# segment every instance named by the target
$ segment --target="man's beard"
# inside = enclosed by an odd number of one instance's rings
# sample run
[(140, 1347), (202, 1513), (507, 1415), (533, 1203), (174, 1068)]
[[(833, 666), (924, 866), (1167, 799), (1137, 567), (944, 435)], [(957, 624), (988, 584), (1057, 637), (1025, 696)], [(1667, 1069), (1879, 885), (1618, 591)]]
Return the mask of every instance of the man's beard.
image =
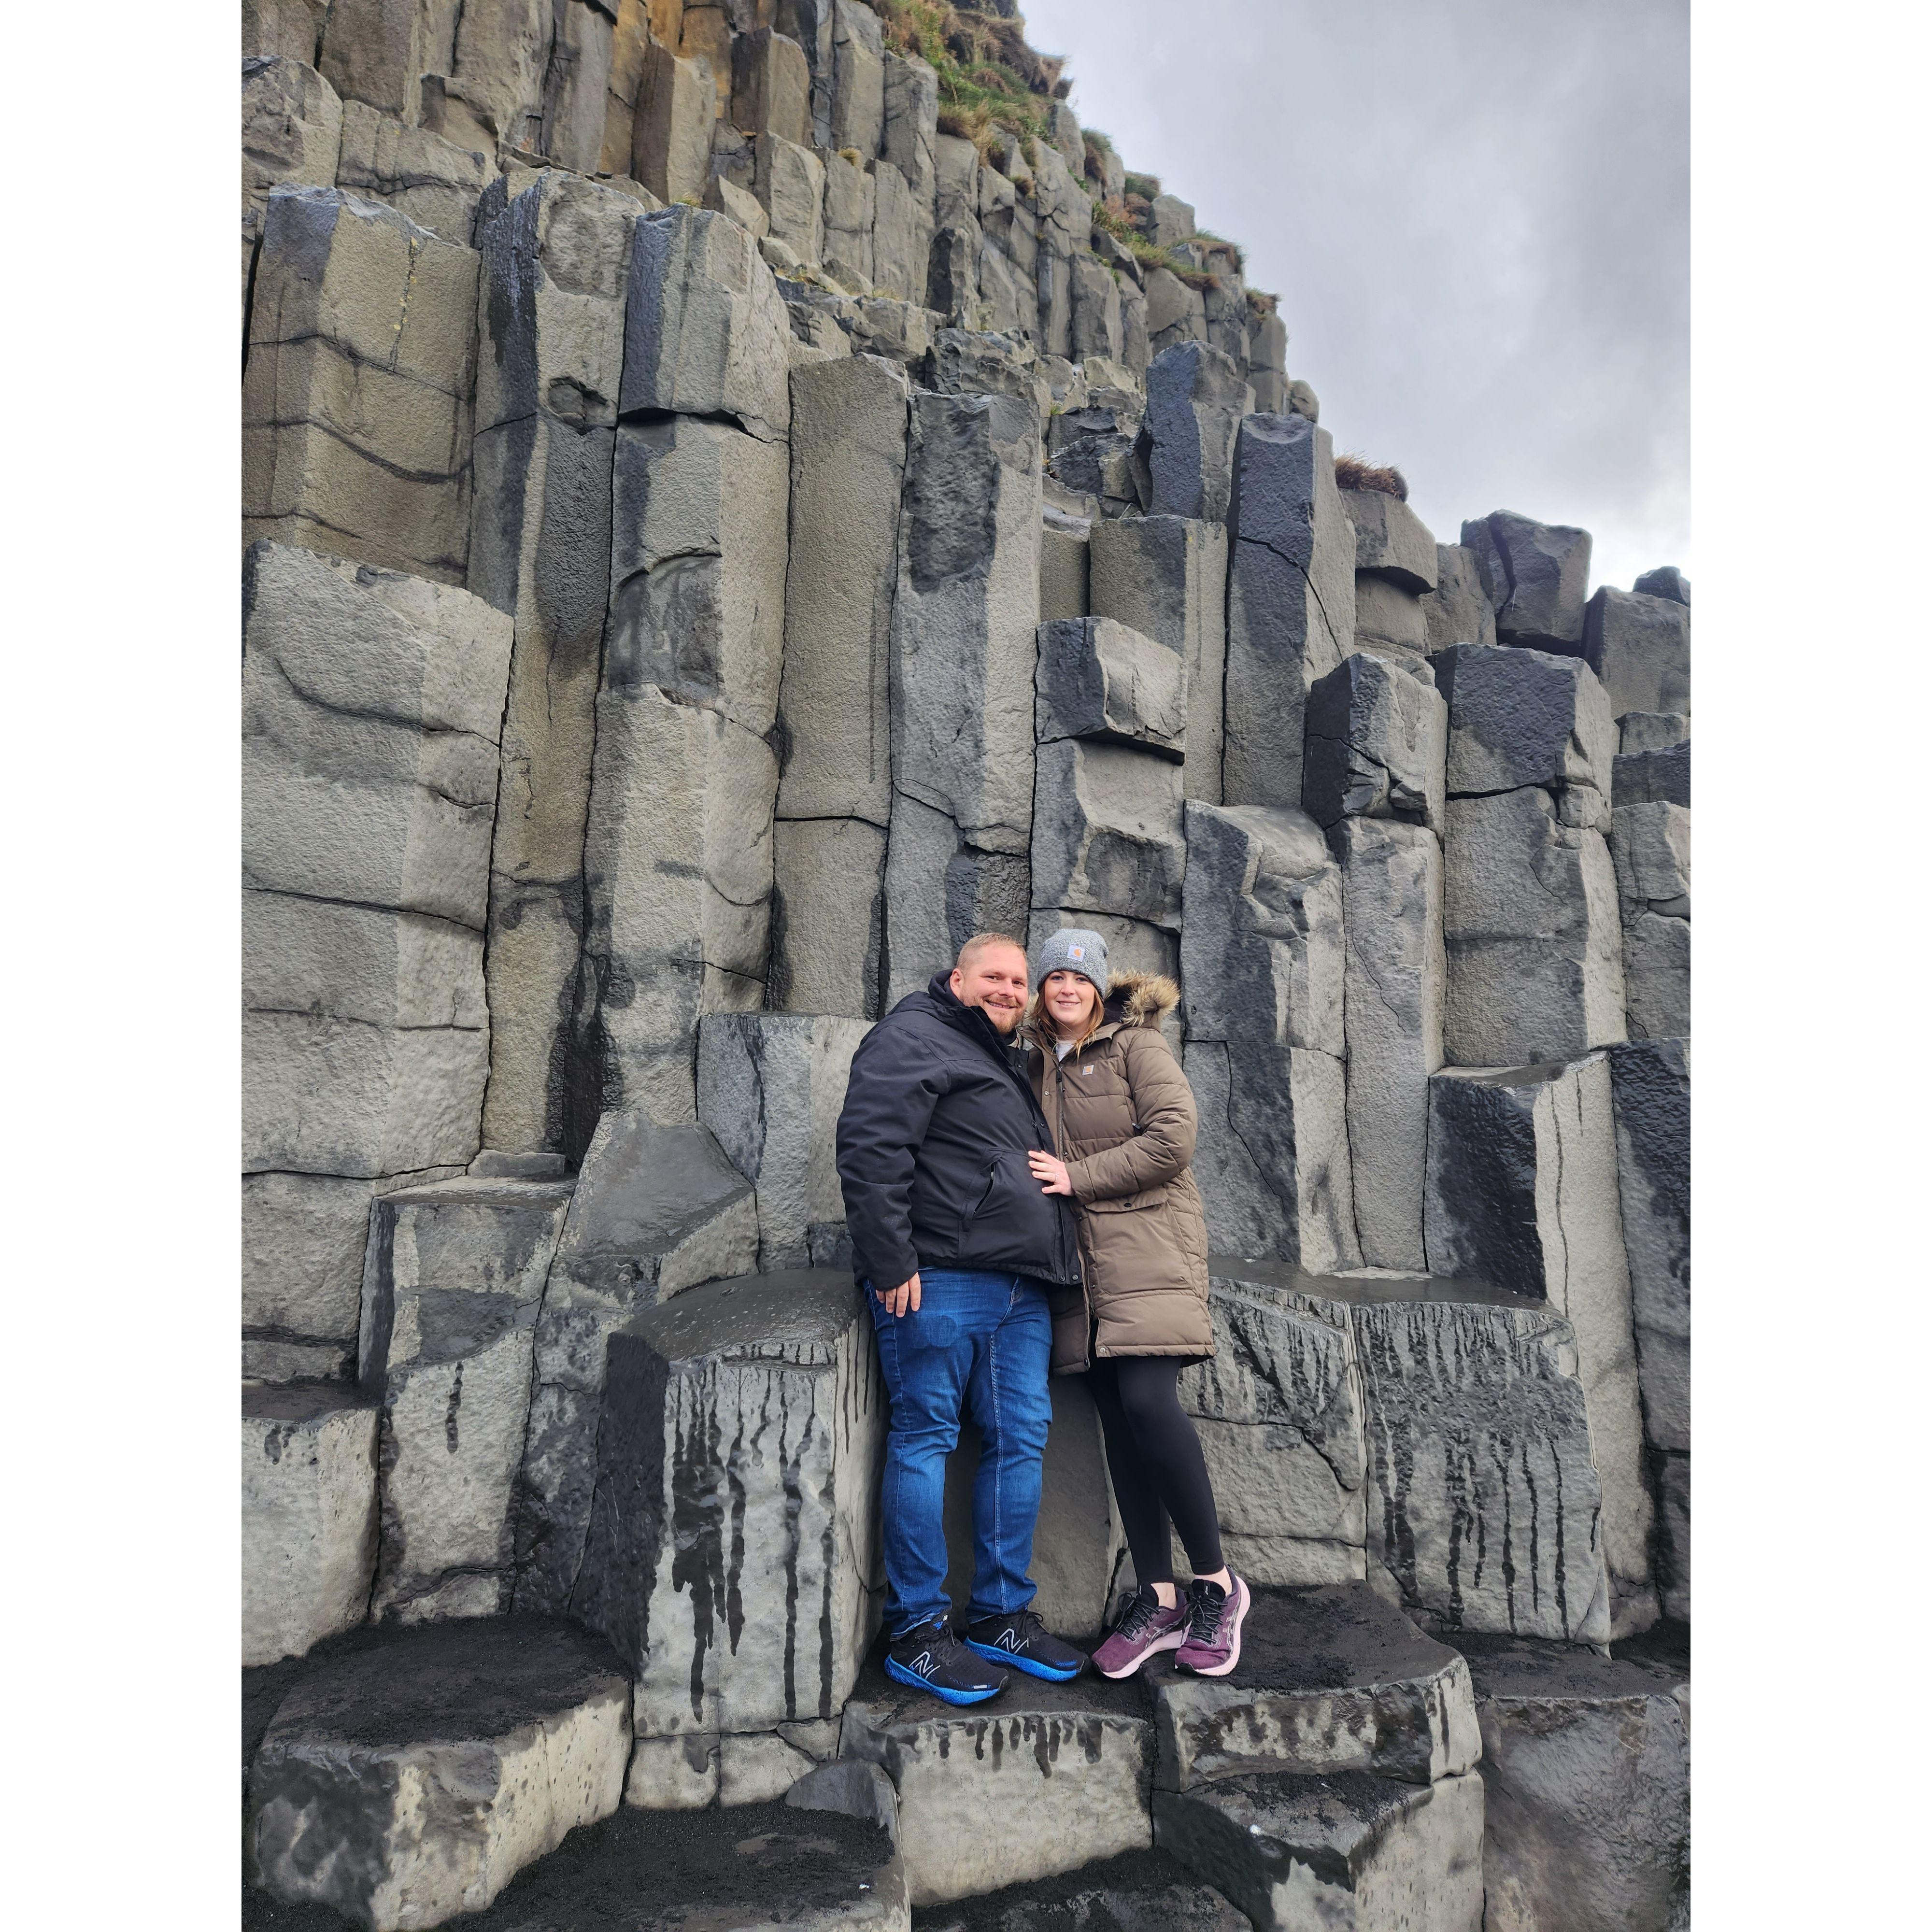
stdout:
[(1010, 1036), (1017, 1029), (1024, 1014), (1024, 1009), (1018, 1007), (996, 1007), (983, 1004), (982, 1008), (997, 1030), (1004, 1036)]

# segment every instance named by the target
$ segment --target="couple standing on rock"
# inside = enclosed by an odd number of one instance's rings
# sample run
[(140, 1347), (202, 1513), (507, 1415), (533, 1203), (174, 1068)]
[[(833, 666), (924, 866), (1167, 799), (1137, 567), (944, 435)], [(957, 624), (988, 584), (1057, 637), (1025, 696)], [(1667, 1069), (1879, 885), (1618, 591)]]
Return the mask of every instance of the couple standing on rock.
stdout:
[[(872, 1029), (854, 1057), (836, 1151), (857, 1270), (866, 1286), (891, 1408), (883, 1499), (889, 1674), (957, 1706), (983, 1701), (1005, 1687), (1008, 1666), (1053, 1682), (1078, 1676), (1087, 1658), (1043, 1628), (1029, 1573), (1049, 1421), (1048, 1373), (1088, 1373), (1103, 1424), (1109, 1472), (1133, 1559), (1138, 1589), (1092, 1660), (1106, 1676), (1126, 1677), (1160, 1651), (1202, 1676), (1225, 1676), (1238, 1661), (1250, 1592), (1222, 1564), (1214, 1496), (1200, 1442), (1177, 1396), (1180, 1370), (1213, 1354), (1203, 1210), (1189, 1167), (1197, 1130), (1195, 1102), (1158, 1024), (1179, 998), (1170, 980), (1108, 969), (1105, 940), (1091, 931), (1060, 930), (1030, 962), (1017, 940), (984, 933)], [(954, 1634), (942, 1516), (946, 1458), (956, 1444), (962, 1408), (970, 1411), (984, 1437), (972, 1504), (976, 1574), (963, 1629)], [(1169, 1524), (1179, 1529), (1194, 1576), (1184, 1596), (1172, 1580)]]

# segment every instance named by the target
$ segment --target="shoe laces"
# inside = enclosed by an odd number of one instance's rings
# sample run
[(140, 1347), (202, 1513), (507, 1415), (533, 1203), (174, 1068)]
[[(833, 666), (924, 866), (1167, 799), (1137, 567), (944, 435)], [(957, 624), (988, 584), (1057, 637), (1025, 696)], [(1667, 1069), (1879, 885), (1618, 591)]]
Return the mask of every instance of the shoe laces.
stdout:
[(1197, 1582), (1190, 1586), (1189, 1645), (1213, 1648), (1230, 1593), (1210, 1594), (1211, 1586)]
[(1143, 1587), (1134, 1593), (1116, 1627), (1114, 1634), (1130, 1642), (1136, 1640), (1150, 1628), (1158, 1616), (1161, 1607), (1156, 1594), (1150, 1589)]

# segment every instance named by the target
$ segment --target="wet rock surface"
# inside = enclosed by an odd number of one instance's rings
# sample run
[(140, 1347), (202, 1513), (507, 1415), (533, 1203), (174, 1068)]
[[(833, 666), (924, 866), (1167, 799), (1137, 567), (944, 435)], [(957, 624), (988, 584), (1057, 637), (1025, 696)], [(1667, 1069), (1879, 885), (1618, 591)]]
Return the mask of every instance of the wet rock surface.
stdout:
[(1250, 1922), (1216, 1892), (1166, 1852), (1153, 1849), (1094, 1862), (1074, 1873), (1003, 1888), (970, 1900), (916, 1910), (911, 1918), (914, 1932), (1244, 1932)]

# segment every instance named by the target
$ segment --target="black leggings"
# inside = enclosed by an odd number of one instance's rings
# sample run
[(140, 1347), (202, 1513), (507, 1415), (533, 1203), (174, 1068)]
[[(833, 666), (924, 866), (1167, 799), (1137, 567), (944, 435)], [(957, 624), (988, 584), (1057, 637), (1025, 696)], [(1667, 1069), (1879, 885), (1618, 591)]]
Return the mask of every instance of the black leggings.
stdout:
[(1223, 1568), (1214, 1500), (1204, 1455), (1196, 1430), (1179, 1405), (1176, 1383), (1184, 1360), (1174, 1357), (1134, 1356), (1096, 1359), (1087, 1378), (1102, 1418), (1111, 1480), (1127, 1537), (1138, 1582), (1172, 1581), (1170, 1522), (1178, 1529), (1195, 1575), (1210, 1574)]

